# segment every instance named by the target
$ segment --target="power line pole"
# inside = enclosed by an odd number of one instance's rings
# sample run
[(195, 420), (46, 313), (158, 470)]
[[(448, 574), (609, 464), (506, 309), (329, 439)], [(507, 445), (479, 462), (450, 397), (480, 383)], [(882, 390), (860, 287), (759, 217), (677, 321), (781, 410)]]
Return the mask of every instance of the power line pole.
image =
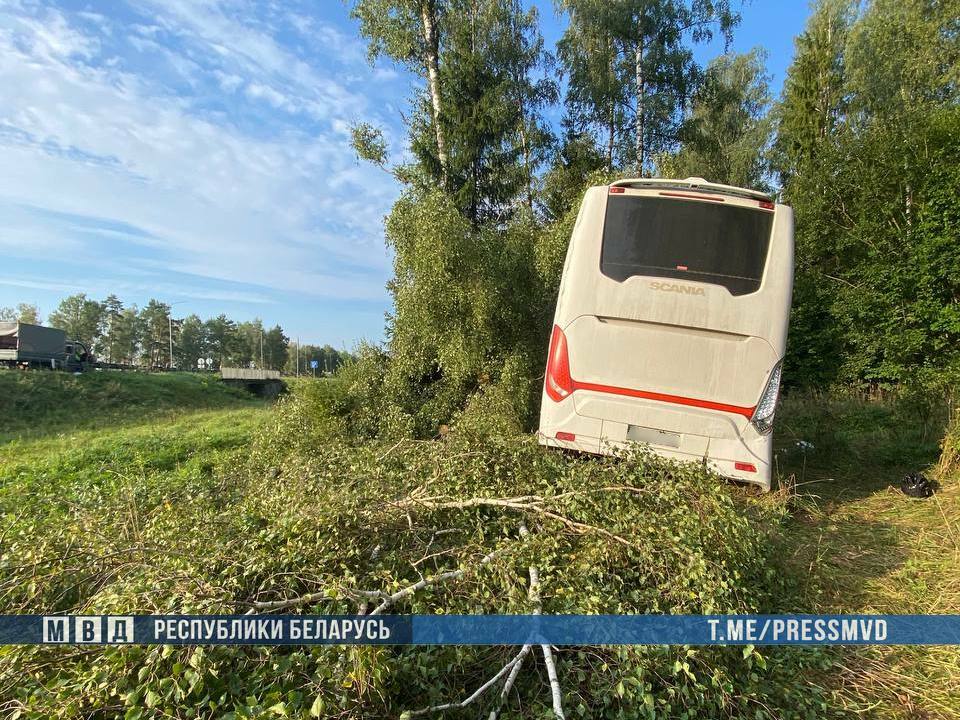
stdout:
[(264, 369), (263, 354), (263, 332), (261, 329), (260, 334), (260, 370)]
[(172, 328), (172, 315), (168, 310), (168, 333), (169, 345), (168, 366), (168, 370), (172, 369), (173, 363), (173, 357)]
[(296, 377), (299, 377), (300, 363), (299, 364), (300, 346), (299, 337), (297, 337), (296, 343)]

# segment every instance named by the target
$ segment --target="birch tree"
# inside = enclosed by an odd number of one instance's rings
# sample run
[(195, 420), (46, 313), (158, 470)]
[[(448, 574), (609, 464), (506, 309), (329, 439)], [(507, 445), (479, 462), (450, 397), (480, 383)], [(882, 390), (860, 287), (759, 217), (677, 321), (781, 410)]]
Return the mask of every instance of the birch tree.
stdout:
[(360, 33), (369, 40), (368, 53), (371, 62), (383, 55), (402, 65), (425, 79), (431, 112), (432, 131), (435, 141), (436, 160), (440, 178), (445, 184), (447, 180), (448, 154), (444, 119), (440, 67), (440, 60), (447, 6), (447, 0), (358, 0), (353, 7), (352, 16), (360, 21)]
[(654, 153), (671, 148), (676, 142), (683, 104), (700, 81), (701, 71), (693, 58), (692, 44), (709, 40), (718, 32), (729, 42), (739, 19), (729, 0), (628, 0), (618, 3), (603, 3), (596, 0), (558, 0), (557, 6), (570, 15), (570, 25), (560, 43), (560, 54), (572, 86), (568, 94), (568, 111), (575, 116), (581, 113), (584, 121), (596, 125), (599, 118), (605, 118), (604, 134), (607, 145), (608, 168), (612, 169), (617, 154), (623, 166), (632, 168), (639, 174), (649, 174)]
[(682, 144), (679, 153), (658, 157), (656, 164), (658, 175), (671, 177), (701, 176), (715, 182), (744, 187), (763, 188), (768, 181), (769, 165), (768, 153), (773, 123), (768, 112), (771, 99), (764, 63), (765, 54), (760, 48), (745, 54), (726, 54), (712, 61), (706, 70), (704, 82), (694, 95), (688, 114), (681, 127), (679, 137)]

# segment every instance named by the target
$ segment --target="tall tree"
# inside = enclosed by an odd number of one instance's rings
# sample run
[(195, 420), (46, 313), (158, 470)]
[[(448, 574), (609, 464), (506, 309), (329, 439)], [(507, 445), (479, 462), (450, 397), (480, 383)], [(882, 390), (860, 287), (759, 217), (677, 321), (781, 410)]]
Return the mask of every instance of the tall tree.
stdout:
[(771, 139), (772, 121), (768, 114), (770, 99), (765, 63), (765, 53), (758, 48), (746, 54), (725, 54), (712, 61), (706, 70), (703, 83), (694, 94), (689, 112), (678, 134), (682, 144), (679, 153), (661, 156), (657, 160), (657, 174), (668, 177), (700, 176), (714, 182), (743, 187), (761, 188), (767, 185), (768, 167), (768, 149)]
[(119, 356), (121, 350), (117, 346), (117, 330), (123, 310), (123, 304), (116, 295), (110, 294), (103, 302), (104, 321), (103, 319), (104, 332), (96, 349), (97, 356), (109, 362), (118, 362), (115, 358)]
[(125, 307), (111, 322), (109, 330), (111, 354), (111, 361), (120, 363), (133, 364), (137, 362), (140, 355), (141, 339), (144, 334), (144, 326), (136, 305)]
[(803, 173), (805, 164), (814, 160), (818, 149), (825, 147), (826, 141), (831, 138), (846, 110), (847, 102), (845, 80), (844, 49), (855, 16), (857, 4), (855, 0), (820, 0), (814, 9), (803, 32), (797, 37), (795, 55), (786, 77), (782, 97), (775, 110), (776, 121), (775, 166), (787, 191), (792, 177)]
[(615, 4), (598, 0), (560, 0), (556, 5), (568, 13), (568, 25), (558, 44), (558, 56), (568, 76), (566, 99), (567, 119), (572, 135), (580, 136), (585, 130), (594, 129), (605, 137), (604, 143), (607, 172), (613, 172), (618, 135), (626, 126), (624, 112), (628, 104), (629, 88), (619, 75), (619, 51), (616, 43), (618, 14)]
[(263, 338), (263, 351), (264, 367), (268, 369), (281, 370), (286, 366), (288, 355), (288, 348), (289, 338), (284, 334), (282, 328), (278, 325), (276, 325), (265, 332)]
[[(551, 138), (539, 116), (541, 106), (556, 93), (551, 80), (535, 80), (533, 76), (544, 60), (535, 11), (525, 12), (517, 0), (455, 0), (456, 20), (449, 16), (447, 46), (441, 73), (451, 101), (447, 110), (450, 130), (450, 186), (458, 207), (476, 224), (488, 221), (501, 221), (515, 209), (517, 199), (522, 198), (532, 205), (532, 178), (535, 168), (545, 156)], [(423, 145), (416, 139), (420, 133), (416, 121), (412, 127), (414, 152)]]
[(197, 368), (199, 359), (207, 357), (207, 344), (206, 329), (201, 319), (196, 314), (192, 314), (180, 321), (179, 342), (175, 348), (176, 366), (181, 369), (192, 370)]
[(577, 133), (569, 129), (556, 153), (549, 169), (544, 176), (540, 199), (548, 221), (556, 221), (563, 217), (575, 206), (579, 204), (590, 177), (609, 167), (609, 158), (604, 156), (588, 133), (584, 132)]
[(360, 21), (360, 33), (369, 40), (368, 53), (371, 61), (381, 56), (386, 56), (403, 65), (426, 80), (431, 120), (429, 124), (434, 140), (435, 169), (437, 177), (446, 183), (448, 160), (443, 95), (440, 71), (440, 56), (444, 38), (448, 2), (444, 0), (358, 0), (353, 4), (352, 16)]
[(88, 299), (86, 295), (82, 293), (70, 296), (61, 301), (56, 310), (49, 316), (48, 321), (52, 327), (63, 329), (69, 338), (80, 341), (88, 348), (92, 349), (95, 342), (101, 335), (103, 323), (103, 307), (101, 303)]
[(625, 0), (615, 3), (603, 3), (598, 0), (558, 0), (558, 6), (570, 14), (570, 25), (561, 42), (561, 56), (570, 75), (571, 88), (568, 94), (568, 112), (586, 111), (586, 121), (596, 125), (598, 118), (606, 118), (608, 166), (613, 166), (614, 144), (619, 143), (619, 155), (624, 165), (630, 166), (639, 174), (648, 174), (654, 153), (668, 151), (675, 143), (683, 104), (698, 82), (701, 72), (693, 58), (691, 43), (709, 40), (719, 31), (728, 42), (740, 18), (732, 9), (730, 0)]
[(171, 328), (170, 306), (152, 298), (140, 314), (142, 329), (143, 360), (148, 367), (155, 367), (159, 368), (172, 367), (172, 359), (170, 355), (170, 345), (172, 341)]
[(960, 129), (957, 80), (960, 75), (960, 45), (957, 41), (958, 0), (873, 1), (857, 16), (850, 2), (824, 0), (816, 9), (799, 41), (779, 112), (778, 162), (786, 199), (794, 206), (797, 219), (797, 269), (788, 374), (806, 382), (815, 382), (928, 383), (950, 365), (960, 366), (960, 322), (957, 311), (960, 236), (954, 218), (960, 216), (956, 194), (943, 188), (956, 186)]
[(204, 325), (208, 349), (217, 368), (227, 364), (238, 343), (236, 323), (228, 318), (223, 313), (218, 316), (207, 320)]
[(257, 367), (261, 367), (261, 359), (264, 333), (264, 329), (261, 319), (257, 318), (252, 321), (244, 321), (236, 324), (236, 342), (230, 354), (230, 362), (239, 366), (246, 366), (252, 363)]
[[(425, 98), (415, 97), (409, 121), (410, 145), (415, 162), (409, 167), (390, 170), (399, 178), (424, 190), (440, 186), (452, 194), (462, 212), (476, 224), (503, 220), (515, 210), (519, 200), (533, 208), (537, 171), (547, 157), (552, 138), (542, 114), (543, 105), (556, 97), (556, 83), (542, 72), (547, 59), (539, 32), (535, 10), (524, 10), (519, 0), (451, 0), (433, 5), (439, 20), (438, 85), (443, 104), (439, 124), (432, 90)], [(385, 14), (387, 7), (381, 2), (358, 2), (354, 7), (373, 55), (384, 54), (407, 64), (410, 58), (421, 58), (413, 28), (413, 4), (387, 3), (394, 12)], [(354, 145), (360, 156), (386, 168), (386, 146), (380, 133), (363, 123), (354, 128)], [(439, 164), (435, 128), (441, 126), (444, 132), (444, 163)]]

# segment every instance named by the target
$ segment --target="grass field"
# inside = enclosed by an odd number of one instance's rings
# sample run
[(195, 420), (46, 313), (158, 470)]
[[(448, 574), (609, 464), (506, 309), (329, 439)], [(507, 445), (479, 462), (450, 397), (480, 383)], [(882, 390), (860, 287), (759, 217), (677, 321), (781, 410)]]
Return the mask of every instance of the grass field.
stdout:
[[(297, 552), (301, 520), (285, 518), (297, 527), (270, 527), (269, 513), (243, 500), (253, 511), (226, 534), (238, 548), (222, 568), (202, 572), (205, 543), (214, 542), (213, 524), (231, 522), (219, 511), (235, 500), (231, 468), (246, 457), (253, 437), (272, 420), (271, 406), (207, 379), (189, 375), (0, 373), (0, 600), (6, 612), (102, 612), (135, 597), (138, 612), (204, 607), (247, 583), (249, 567), (269, 566), (271, 541)], [(790, 489), (763, 498), (745, 491), (752, 503), (788, 503), (790, 513), (771, 555), (795, 581), (783, 609), (808, 612), (960, 613), (960, 483), (956, 477), (942, 478), (939, 494), (927, 500), (909, 499), (897, 487), (902, 474), (935, 464), (943, 417), (926, 407), (856, 398), (797, 395), (786, 398), (777, 423), (778, 469)], [(808, 680), (824, 688), (838, 716), (933, 720), (960, 717), (960, 656), (956, 647), (936, 648), (837, 648), (825, 652), (832, 670), (817, 670)], [(52, 679), (43, 691), (51, 696), (17, 695), (22, 668), (59, 662), (56, 655), (29, 652), (15, 656), (0, 648), (0, 704), (0, 715), (29, 707), (51, 708), (58, 692), (65, 698), (95, 686), (101, 670), (93, 659), (89, 671)], [(37, 565), (24, 574), (31, 558), (63, 557), (78, 552), (81, 564), (69, 575)], [(115, 712), (129, 716), (130, 698), (120, 698)], [(63, 717), (87, 716), (80, 708), (66, 704)], [(133, 662), (129, 656), (104, 653), (103, 660)], [(138, 555), (118, 563), (114, 555), (132, 552)], [(267, 707), (259, 696), (250, 708)], [(44, 709), (24, 715), (44, 718)], [(109, 708), (94, 717), (113, 717)], [(274, 672), (264, 664), (264, 678)], [(244, 545), (253, 536), (259, 544)]]
[[(932, 477), (945, 418), (941, 409), (906, 403), (871, 401), (856, 397), (832, 398), (820, 395), (800, 395), (786, 399), (777, 426), (780, 472), (795, 482), (795, 510), (785, 530), (783, 552), (792, 575), (802, 579), (793, 610), (808, 612), (906, 614), (960, 613), (960, 477), (940, 477), (940, 491), (930, 499), (912, 499), (900, 492), (899, 481), (906, 472), (922, 470)], [(837, 704), (860, 716), (923, 719), (960, 717), (960, 647), (838, 649), (832, 652), (838, 671), (821, 680), (836, 691)], [(813, 449), (798, 449), (797, 441), (810, 442)]]
[(140, 423), (144, 421), (202, 409), (254, 406), (258, 403), (249, 393), (226, 385), (215, 376), (192, 373), (150, 373), (110, 371), (90, 372), (78, 375), (61, 372), (0, 370), (0, 444), (16, 439), (46, 437), (53, 433)]

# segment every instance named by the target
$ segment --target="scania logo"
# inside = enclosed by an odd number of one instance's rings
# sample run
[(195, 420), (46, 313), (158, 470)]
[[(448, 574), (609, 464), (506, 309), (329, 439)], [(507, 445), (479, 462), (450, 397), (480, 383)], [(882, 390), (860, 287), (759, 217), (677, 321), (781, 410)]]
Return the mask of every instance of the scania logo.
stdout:
[(662, 282), (650, 282), (650, 289), (668, 292), (675, 292), (690, 295), (705, 295), (704, 289), (699, 287)]

